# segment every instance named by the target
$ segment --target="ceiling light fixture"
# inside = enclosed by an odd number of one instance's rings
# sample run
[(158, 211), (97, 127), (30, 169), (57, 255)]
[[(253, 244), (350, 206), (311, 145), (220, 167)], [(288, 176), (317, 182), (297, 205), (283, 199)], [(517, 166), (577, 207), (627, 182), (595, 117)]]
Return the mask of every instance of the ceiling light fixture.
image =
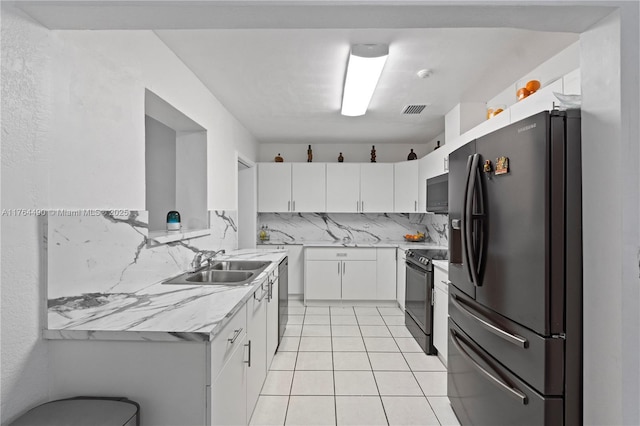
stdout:
[(388, 45), (372, 44), (360, 44), (352, 46), (347, 68), (347, 73), (344, 87), (341, 114), (347, 116), (360, 116), (365, 114), (374, 91), (388, 56)]

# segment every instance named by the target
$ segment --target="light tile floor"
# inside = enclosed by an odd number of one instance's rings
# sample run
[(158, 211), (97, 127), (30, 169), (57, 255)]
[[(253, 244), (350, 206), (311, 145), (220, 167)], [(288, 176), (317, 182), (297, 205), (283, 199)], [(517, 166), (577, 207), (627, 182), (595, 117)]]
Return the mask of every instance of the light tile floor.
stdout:
[(446, 369), (436, 356), (427, 356), (413, 339), (404, 325), (404, 314), (400, 309), (391, 307), (304, 307), (301, 302), (292, 300), (289, 307), (290, 315), (285, 335), (275, 356), (250, 423), (255, 426), (266, 425), (459, 425), (446, 396)]

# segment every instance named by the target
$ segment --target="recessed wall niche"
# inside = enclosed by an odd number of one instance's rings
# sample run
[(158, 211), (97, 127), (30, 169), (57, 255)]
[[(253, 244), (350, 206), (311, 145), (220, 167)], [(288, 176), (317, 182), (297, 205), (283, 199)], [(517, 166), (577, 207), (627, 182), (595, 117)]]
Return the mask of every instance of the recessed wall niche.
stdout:
[[(170, 240), (192, 237), (193, 232), (203, 235), (201, 231), (209, 229), (207, 203), (207, 132), (204, 128), (149, 90), (145, 90), (145, 152), (146, 208), (149, 213), (149, 233), (150, 238), (175, 235)], [(174, 209), (180, 213), (182, 226), (181, 232), (168, 232), (166, 228), (166, 214)]]

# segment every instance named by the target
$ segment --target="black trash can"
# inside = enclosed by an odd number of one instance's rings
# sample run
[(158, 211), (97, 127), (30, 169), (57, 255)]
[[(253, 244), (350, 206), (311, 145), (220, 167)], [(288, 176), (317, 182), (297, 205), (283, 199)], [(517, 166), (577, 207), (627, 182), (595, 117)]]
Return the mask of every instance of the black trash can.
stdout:
[(130, 426), (140, 426), (140, 409), (139, 404), (124, 397), (91, 397), (82, 396), (54, 401), (43, 404), (32, 409), (11, 423), (10, 426)]

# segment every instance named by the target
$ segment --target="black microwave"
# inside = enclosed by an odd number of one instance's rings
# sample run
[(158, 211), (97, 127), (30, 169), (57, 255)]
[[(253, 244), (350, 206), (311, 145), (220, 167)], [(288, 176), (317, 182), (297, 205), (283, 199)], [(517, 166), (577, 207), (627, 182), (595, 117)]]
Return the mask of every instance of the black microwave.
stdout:
[(437, 176), (433, 178), (427, 179), (426, 210), (428, 212), (445, 214), (448, 213), (448, 174), (442, 174), (444, 175)]

